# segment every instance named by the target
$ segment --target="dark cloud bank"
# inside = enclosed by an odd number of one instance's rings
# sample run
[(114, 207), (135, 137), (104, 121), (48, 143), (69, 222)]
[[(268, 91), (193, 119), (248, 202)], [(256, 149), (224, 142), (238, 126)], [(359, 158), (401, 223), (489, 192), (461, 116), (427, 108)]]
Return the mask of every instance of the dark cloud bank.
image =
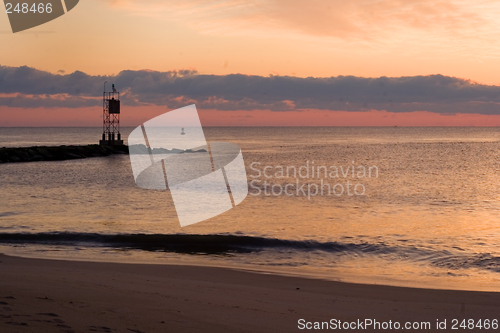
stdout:
[(158, 105), (175, 108), (194, 103), (200, 108), (226, 110), (244, 110), (267, 109), (275, 111), (285, 111), (307, 109), (341, 110), (346, 111), (385, 110), (393, 112), (427, 111), (446, 114), (464, 113), (497, 114), (500, 106), (500, 87), (478, 84), (467, 80), (439, 75), (390, 78), (386, 77), (374, 78), (365, 78), (350, 76), (342, 76), (327, 78), (302, 78), (282, 76), (263, 77), (236, 74), (223, 76), (211, 75), (201, 75), (194, 71), (172, 71), (168, 72), (142, 71), (123, 71), (115, 76), (91, 76), (79, 71), (66, 75), (54, 74), (27, 67), (10, 67), (0, 66), (0, 106), (25, 107), (31, 108), (42, 107), (68, 107), (72, 108), (101, 105), (100, 97), (102, 93), (104, 80), (114, 84), (122, 93), (122, 100), (125, 105)]

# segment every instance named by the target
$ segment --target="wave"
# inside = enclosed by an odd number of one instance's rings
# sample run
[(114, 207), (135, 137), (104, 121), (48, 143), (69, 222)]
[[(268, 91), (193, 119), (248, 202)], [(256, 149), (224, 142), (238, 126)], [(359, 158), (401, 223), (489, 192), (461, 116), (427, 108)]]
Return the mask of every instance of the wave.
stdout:
[(207, 235), (189, 234), (109, 234), (87, 233), (57, 232), (47, 232), (43, 233), (0, 233), (0, 243), (24, 243), (54, 245), (78, 245), (99, 246), (122, 247), (154, 251), (168, 251), (186, 253), (244, 253), (253, 252), (276, 248), (285, 248), (303, 251), (311, 251), (318, 250), (330, 252), (368, 252), (386, 253), (389, 249), (383, 245), (366, 243), (362, 244), (330, 242), (305, 241), (226, 234), (211, 234)]
[(469, 253), (440, 250), (425, 249), (412, 246), (393, 246), (382, 243), (367, 243), (322, 242), (311, 240), (292, 240), (229, 234), (210, 234), (206, 235), (194, 234), (109, 234), (87, 233), (57, 232), (46, 232), (44, 233), (0, 233), (0, 244), (28, 244), (100, 247), (108, 247), (149, 251), (158, 251), (191, 254), (214, 254), (218, 255), (260, 252), (264, 251), (287, 252), (319, 252), (343, 255), (377, 255), (394, 260), (408, 260), (426, 262), (432, 265), (453, 270), (475, 268), (484, 269), (500, 273), (500, 257), (495, 257), (488, 253)]

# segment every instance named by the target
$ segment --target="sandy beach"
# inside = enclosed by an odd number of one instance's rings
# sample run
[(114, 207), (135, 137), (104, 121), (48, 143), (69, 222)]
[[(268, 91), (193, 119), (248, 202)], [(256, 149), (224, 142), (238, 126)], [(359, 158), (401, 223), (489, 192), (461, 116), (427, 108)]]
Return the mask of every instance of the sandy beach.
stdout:
[(299, 319), (306, 322), (338, 320), (351, 321), (370, 319), (381, 321), (417, 322), (427, 321), (433, 324), (431, 331), (435, 330), (436, 320), (446, 320), (449, 331), (452, 319), (492, 319), (500, 317), (500, 295), (496, 293), (418, 289), (345, 283), (258, 273), (210, 267), (163, 265), (119, 264), (30, 259), (1, 255), (0, 260), (0, 332), (233, 332), (282, 332), (305, 331), (299, 329)]

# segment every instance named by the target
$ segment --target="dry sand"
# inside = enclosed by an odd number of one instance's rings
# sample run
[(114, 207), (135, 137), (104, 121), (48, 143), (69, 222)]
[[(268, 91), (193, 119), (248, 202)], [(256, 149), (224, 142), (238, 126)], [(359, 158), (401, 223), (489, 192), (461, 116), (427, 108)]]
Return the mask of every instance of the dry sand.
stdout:
[(281, 332), (308, 331), (298, 329), (298, 320), (302, 318), (308, 321), (353, 320), (369, 318), (381, 321), (431, 321), (434, 332), (436, 319), (447, 319), (448, 329), (452, 318), (461, 319), (500, 319), (500, 293), (495, 293), (418, 289), (356, 284), (256, 273), (220, 268), (164, 265), (117, 264), (29, 259), (0, 255), (0, 332), (146, 332)]

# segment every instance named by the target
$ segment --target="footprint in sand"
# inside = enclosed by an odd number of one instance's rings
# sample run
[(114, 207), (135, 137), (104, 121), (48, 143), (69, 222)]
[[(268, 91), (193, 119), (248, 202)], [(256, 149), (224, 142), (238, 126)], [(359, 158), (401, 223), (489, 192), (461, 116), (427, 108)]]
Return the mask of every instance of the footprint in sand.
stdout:
[(60, 316), (54, 313), (37, 313), (37, 315), (40, 315), (54, 317), (58, 317)]
[(8, 324), (20, 326), (28, 326), (28, 324), (24, 322), (18, 322), (10, 321), (5, 323)]
[(89, 326), (89, 330), (95, 332), (102, 332), (109, 333), (113, 331), (111, 328), (107, 327), (91, 326)]

